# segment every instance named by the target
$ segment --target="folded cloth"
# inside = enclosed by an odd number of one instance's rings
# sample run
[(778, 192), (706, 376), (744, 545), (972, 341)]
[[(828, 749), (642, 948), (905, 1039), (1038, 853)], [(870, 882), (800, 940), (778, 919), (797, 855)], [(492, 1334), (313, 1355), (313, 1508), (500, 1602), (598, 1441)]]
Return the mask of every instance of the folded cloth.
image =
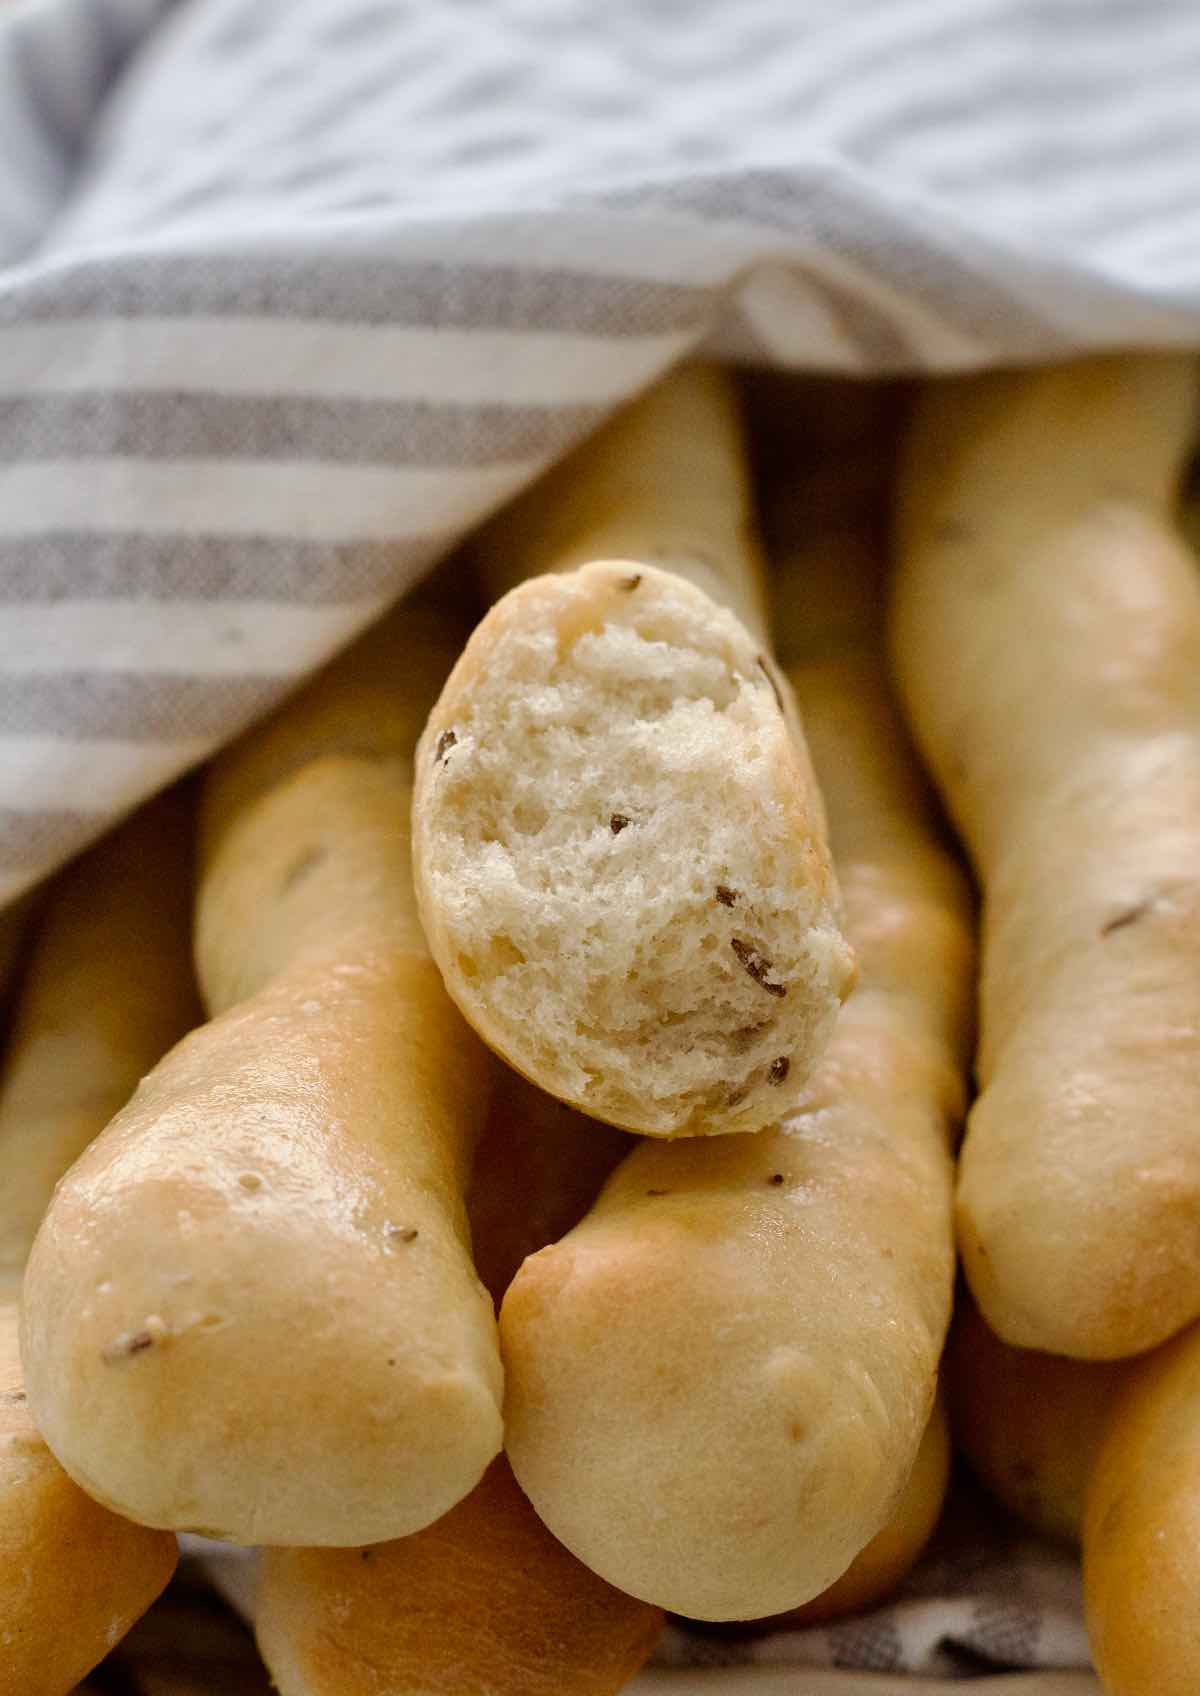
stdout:
[(732, 358), (856, 374), (961, 369), (1119, 343), (1190, 343), (1200, 329), (1200, 9), (1184, 0), (634, 0), (19, 0), (0, 9), (0, 905), (52, 869), (123, 811), (238, 731), (401, 593), (437, 555), (629, 396), (699, 343)]

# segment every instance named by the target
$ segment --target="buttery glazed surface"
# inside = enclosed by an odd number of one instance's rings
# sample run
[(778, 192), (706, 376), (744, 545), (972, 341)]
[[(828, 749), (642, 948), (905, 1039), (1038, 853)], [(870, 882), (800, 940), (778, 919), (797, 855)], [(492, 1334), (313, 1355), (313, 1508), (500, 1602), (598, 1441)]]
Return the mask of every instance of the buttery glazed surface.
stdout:
[(99, 1498), (153, 1525), (206, 1530), (242, 1542), (356, 1543), (419, 1530), (471, 1490), (500, 1446), (500, 1370), (491, 1305), (471, 1266), (462, 1188), (490, 1087), (487, 1058), (448, 1001), (423, 945), (413, 903), (407, 827), (412, 741), (450, 656), (451, 632), (406, 605), (275, 718), (218, 761), (209, 780), (196, 931), (200, 978), (213, 1018), (165, 1058), (56, 1194), (27, 1275), (24, 1346), (32, 1399), (46, 1435), (67, 1468)]
[(147, 806), (56, 879), (45, 899), (5, 1054), (0, 1103), (0, 1295), (15, 1300), (29, 1252), (57, 1181), (100, 1130), (125, 1105), (141, 1078), (201, 1016), (191, 965), (190, 926), (193, 847), (192, 798), (177, 788)]
[(1132, 1368), (1129, 1384), (1117, 1403), (1088, 1485), (1083, 1523), (1085, 1599), (1092, 1652), (1108, 1696), (1193, 1696), (1200, 1684), (1200, 1330), (1193, 1327)]
[(1113, 1358), (1150, 1348), (1200, 1313), (1200, 762), (1200, 578), (1171, 521), (1179, 474), (1191, 445), (1198, 389), (1193, 358), (1139, 355), (931, 386), (919, 405), (900, 491), (899, 554), (892, 618), (893, 656), (916, 732), (973, 856), (985, 894), (978, 1097), (970, 1116), (957, 1193), (959, 1241), (972, 1291), (993, 1330), (1012, 1344), (1086, 1358)]
[(193, 815), (185, 795), (176, 790), (152, 804), (58, 877), (45, 898), (13, 1022), (0, 1100), (0, 1696), (62, 1696), (113, 1647), (165, 1586), (176, 1564), (175, 1537), (126, 1522), (91, 1500), (63, 1470), (34, 1425), (18, 1351), (17, 1297), (26, 1256), (56, 1180), (135, 1089), (140, 1078), (197, 1015), (188, 937)]
[(679, 366), (626, 408), (485, 527), (472, 546), (484, 585), (493, 601), (533, 576), (568, 571), (601, 559), (639, 561), (674, 572), (731, 610), (760, 644), (768, 641), (768, 589), (737, 391), (731, 373), (715, 365), (697, 362)]
[(527, 1260), (505, 1298), (501, 1326), (508, 1375), (507, 1444), (516, 1475), (555, 1534), (613, 1584), (696, 1618), (749, 1618), (798, 1606), (832, 1584), (893, 1513), (911, 1471), (932, 1406), (951, 1293), (950, 1148), (962, 1106), (973, 956), (969, 897), (962, 873), (940, 840), (866, 630), (846, 648), (847, 603), (861, 559), (851, 557), (827, 604), (832, 658), (811, 630), (808, 663), (790, 671), (826, 800), (850, 935), (862, 974), (798, 1111), (781, 1126), (752, 1136), (641, 1145), (620, 1167), (585, 1220), (558, 1244)]
[(0, 1696), (65, 1696), (114, 1647), (165, 1587), (177, 1563), (175, 1537), (126, 1522), (92, 1500), (67, 1476), (36, 1429), (24, 1393), (24, 1377), (19, 1358), (15, 1308), (0, 1308)]
[[(645, 1659), (662, 1628), (661, 1611), (618, 1592), (577, 1561), (544, 1527), (500, 1456), (472, 1493), (428, 1530), (367, 1549), (267, 1550), (263, 1557), (256, 1612), (259, 1643), (282, 1696), (378, 1696), (381, 1690), (403, 1690), (406, 1696), (456, 1696), (484, 1690), (503, 1696), (615, 1696)], [(524, 1257), (573, 1225), (630, 1142), (623, 1134), (587, 1121), (510, 1073), (500, 1078), (472, 1173), (469, 1208), (477, 1265), (497, 1301)]]

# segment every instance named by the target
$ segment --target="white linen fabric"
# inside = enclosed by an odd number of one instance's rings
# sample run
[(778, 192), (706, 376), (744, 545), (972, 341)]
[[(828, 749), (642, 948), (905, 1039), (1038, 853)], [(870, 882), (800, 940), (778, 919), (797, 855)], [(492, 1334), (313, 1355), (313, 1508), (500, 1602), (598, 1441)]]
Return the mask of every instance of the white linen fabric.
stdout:
[(225, 741), (361, 628), (467, 529), (685, 352), (703, 343), (731, 357), (845, 373), (950, 371), (1119, 343), (1189, 343), (1200, 330), (1200, 8), (1182, 0), (513, 0), (8, 0), (0, 20), (0, 905), (43, 876), (126, 809)]

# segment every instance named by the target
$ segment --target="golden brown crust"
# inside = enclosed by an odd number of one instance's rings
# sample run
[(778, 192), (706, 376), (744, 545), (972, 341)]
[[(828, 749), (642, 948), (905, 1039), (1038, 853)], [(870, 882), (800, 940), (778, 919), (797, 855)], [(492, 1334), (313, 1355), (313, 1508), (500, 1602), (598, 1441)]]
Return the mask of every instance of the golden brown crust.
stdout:
[(1093, 1656), (1108, 1696), (1192, 1696), (1200, 1686), (1200, 1405), (1200, 1330), (1194, 1327), (1131, 1368), (1130, 1382), (1116, 1405), (1088, 1485), (1083, 1525), (1085, 1600)]
[(949, 1424), (942, 1396), (937, 1397), (909, 1478), (891, 1518), (859, 1553), (841, 1577), (810, 1602), (797, 1609), (761, 1622), (764, 1630), (795, 1629), (827, 1623), (879, 1604), (897, 1589), (921, 1555), (940, 1517), (949, 1480), (951, 1459)]
[(206, 769), (203, 794), (204, 856), (211, 863), (225, 830), (252, 815), (252, 803), (316, 760), (335, 758), (395, 763), (401, 776), (411, 781), (413, 751), (429, 711), (462, 644), (457, 619), (424, 585), (361, 636), (344, 655), (320, 672), (264, 722), (255, 725)]
[[(571, 1556), (543, 1527), (500, 1456), (471, 1495), (425, 1532), (368, 1549), (266, 1552), (257, 1605), (258, 1639), (283, 1696), (372, 1696), (381, 1688), (462, 1696), (485, 1689), (492, 1696), (558, 1696), (561, 1691), (603, 1696), (620, 1689), (645, 1658), (662, 1625), (662, 1612), (614, 1591)], [(472, 1171), (469, 1205), (477, 1264), (486, 1285), (498, 1300), (523, 1258), (573, 1225), (630, 1142), (623, 1134), (592, 1124), (511, 1074), (500, 1080)]]
[(760, 643), (769, 642), (767, 581), (757, 529), (738, 396), (730, 373), (715, 364), (694, 361), (678, 367), (623, 410), (483, 529), (472, 547), (486, 588), (493, 601), (535, 575), (570, 571), (595, 560), (618, 559), (644, 563), (678, 574), (731, 610)]
[(614, 1696), (643, 1664), (661, 1631), (662, 1613), (618, 1592), (584, 1567), (543, 1527), (516, 1484), (506, 1460), (499, 1456), (474, 1492), (435, 1524), (414, 1536), (372, 1548), (336, 1550), (271, 1550), (264, 1553), (258, 1605), (258, 1640), (283, 1696), (362, 1696), (381, 1689), (404, 1690), (407, 1696), (461, 1696), (486, 1691), (493, 1696)]
[(612, 1583), (696, 1618), (748, 1618), (800, 1605), (830, 1584), (887, 1520), (903, 1490), (929, 1416), (951, 1296), (950, 1143), (962, 1102), (972, 956), (969, 896), (961, 872), (941, 844), (879, 673), (879, 660), (869, 656), (791, 673), (826, 796), (850, 932), (861, 956), (861, 979), (794, 1116), (756, 1137), (642, 1145), (622, 1164), (585, 1220), (561, 1242), (526, 1261), (502, 1305), (508, 1447), (516, 1475), (556, 1535)]
[(61, 1187), (30, 1259), (23, 1344), (41, 1426), (65, 1465), (92, 1494), (151, 1523), (249, 1542), (352, 1541), (360, 1527), (372, 1540), (425, 1525), (472, 1487), (500, 1443), (498, 1367), (492, 1354), (492, 1309), (470, 1266), (461, 1196), (463, 1127), (483, 1111), (488, 1085), (485, 1059), (467, 1042), (429, 961), (366, 957), (357, 952), (341, 976), (322, 963), (293, 972), (177, 1045)]
[(92, 1501), (66, 1476), (38, 1432), (28, 1409), (17, 1345), (17, 1313), (12, 1305), (0, 1307), (0, 1696), (63, 1696), (106, 1655), (167, 1584), (177, 1560), (175, 1537), (128, 1523)]
[(140, 1079), (201, 1016), (191, 963), (190, 934), (193, 819), (192, 795), (178, 788), (151, 803), (61, 874), (47, 893), (7, 1047), (0, 1102), (0, 1293), (15, 1298), (29, 1251), (57, 1180), (127, 1100)]
[(470, 1490), (500, 1446), (500, 1369), (491, 1304), (472, 1270), (462, 1190), (489, 1091), (489, 1062), (445, 996), (415, 921), (407, 845), (410, 739), (429, 698), (430, 632), (400, 611), (294, 704), (218, 764), (209, 790), (197, 928), (197, 959), (213, 1020), (170, 1053), (60, 1188), (35, 1247), (26, 1281), (24, 1344), (31, 1399), (56, 1454), (89, 1491), (147, 1523), (206, 1531), (244, 1542), (351, 1544), (419, 1530)]
[(956, 1443), (988, 1490), (1013, 1514), (1045, 1535), (1074, 1543), (1079, 1537), (1085, 1487), (1117, 1398), (1135, 1366), (1132, 1362), (1083, 1362), (1011, 1347), (993, 1334), (969, 1297), (964, 1294), (958, 1303), (944, 1367)]
[(1192, 438), (1197, 382), (1193, 358), (1131, 355), (1040, 371), (935, 385), (919, 407), (902, 482), (892, 636), (897, 671), (919, 739), (973, 855), (985, 894), (979, 1084), (960, 1167), (958, 1235), (971, 1287), (992, 1328), (1013, 1344), (1093, 1359), (1115, 1358), (1153, 1345), (1200, 1313), (1200, 1148), (1194, 1132), (1200, 1104), (1200, 882), (1200, 582), (1170, 523), (1176, 481)]
[(177, 790), (152, 803), (59, 876), (45, 897), (40, 925), (21, 987), (0, 1095), (0, 1696), (61, 1696), (105, 1655), (164, 1587), (177, 1561), (174, 1537), (125, 1522), (89, 1499), (64, 1472), (33, 1423), (18, 1353), (16, 1296), (25, 1257), (57, 1178), (135, 1089), (139, 1078), (197, 1015), (188, 933), (192, 812), (187, 796)]

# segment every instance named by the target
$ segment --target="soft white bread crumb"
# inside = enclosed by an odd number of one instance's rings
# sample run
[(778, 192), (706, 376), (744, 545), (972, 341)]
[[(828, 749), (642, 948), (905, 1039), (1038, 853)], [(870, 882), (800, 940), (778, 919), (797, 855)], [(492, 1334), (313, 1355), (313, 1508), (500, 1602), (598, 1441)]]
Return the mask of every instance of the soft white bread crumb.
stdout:
[(841, 933), (821, 803), (786, 686), (737, 619), (683, 580), (640, 563), (607, 562), (529, 580), (498, 602), (473, 635), (431, 716), (417, 753), (413, 854), (422, 919), (449, 992), (485, 1040), (522, 1073), (590, 1114), (644, 1133), (669, 1136), (759, 1129), (786, 1111), (825, 1045), (853, 974), (852, 955)]

